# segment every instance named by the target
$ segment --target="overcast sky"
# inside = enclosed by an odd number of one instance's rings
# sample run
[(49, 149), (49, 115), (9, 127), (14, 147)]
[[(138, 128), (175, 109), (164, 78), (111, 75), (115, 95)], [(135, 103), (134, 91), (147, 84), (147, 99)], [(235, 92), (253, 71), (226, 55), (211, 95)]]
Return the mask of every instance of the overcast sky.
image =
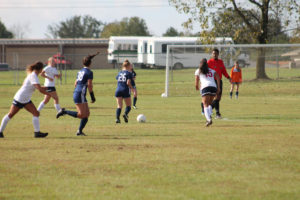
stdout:
[[(15, 27), (21, 27), (22, 30), (27, 30), (24, 38), (37, 39), (46, 38), (47, 26), (63, 21), (75, 15), (90, 15), (100, 21), (108, 23), (113, 21), (120, 20), (124, 17), (130, 17), (137, 16), (145, 20), (151, 34), (156, 36), (160, 36), (171, 26), (180, 31), (184, 31), (182, 23), (187, 20), (187, 16), (183, 14), (179, 14), (173, 6), (170, 6), (168, 0), (1, 0), (0, 9), (0, 19), (8, 29)], [(191, 32), (200, 31), (196, 29)]]

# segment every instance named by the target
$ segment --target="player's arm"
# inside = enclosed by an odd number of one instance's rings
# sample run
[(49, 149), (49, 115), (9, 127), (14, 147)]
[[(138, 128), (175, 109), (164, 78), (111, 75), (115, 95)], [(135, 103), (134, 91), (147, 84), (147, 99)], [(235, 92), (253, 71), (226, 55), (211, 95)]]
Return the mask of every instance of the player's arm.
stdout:
[(199, 79), (200, 81), (199, 76), (195, 75), (195, 86), (196, 90), (199, 90)]
[(53, 81), (53, 79), (47, 76), (45, 71), (43, 70), (40, 75), (45, 78), (50, 79), (48, 80)]
[(231, 81), (231, 79), (227, 72), (225, 67), (223, 62), (221, 69), (222, 74), (230, 81)]
[(55, 77), (56, 78), (58, 79), (61, 78), (62, 74), (60, 73), (61, 74), (56, 74)]
[(131, 79), (127, 79), (127, 84), (130, 89), (133, 89), (131, 82)]
[(36, 89), (39, 90), (40, 93), (47, 95), (49, 95), (48, 91), (47, 93), (46, 91), (46, 87), (43, 87), (39, 84), (33, 84)]
[(220, 92), (220, 75), (219, 77), (218, 73), (214, 73), (214, 77), (217, 82), (217, 94), (221, 93)]
[(92, 79), (88, 79), (88, 85), (87, 85), (90, 95), (92, 101), (90, 102), (93, 103), (96, 101), (93, 90), (93, 84)]

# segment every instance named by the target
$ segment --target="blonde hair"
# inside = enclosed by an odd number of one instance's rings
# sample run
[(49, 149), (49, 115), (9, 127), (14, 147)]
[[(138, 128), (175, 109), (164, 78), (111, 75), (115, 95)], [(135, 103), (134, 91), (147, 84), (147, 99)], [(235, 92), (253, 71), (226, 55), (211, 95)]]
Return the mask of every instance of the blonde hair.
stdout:
[(131, 66), (131, 64), (127, 58), (123, 63), (122, 66), (123, 68), (127, 68)]
[(41, 71), (42, 70), (44, 66), (42, 62), (38, 61), (30, 65), (28, 65), (26, 69), (27, 73), (30, 73), (34, 71), (34, 70)]
[(49, 57), (48, 60), (48, 65), (50, 63), (51, 65), (54, 60), (54, 58), (53, 57)]

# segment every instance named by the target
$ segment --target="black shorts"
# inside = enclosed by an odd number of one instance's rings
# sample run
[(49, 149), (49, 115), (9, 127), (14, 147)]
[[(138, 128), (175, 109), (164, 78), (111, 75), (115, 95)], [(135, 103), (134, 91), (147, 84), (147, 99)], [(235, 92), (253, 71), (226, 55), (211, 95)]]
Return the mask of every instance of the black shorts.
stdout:
[(52, 92), (56, 91), (56, 88), (54, 87), (46, 87), (46, 91), (48, 92)]
[(21, 109), (28, 104), (32, 103), (31, 99), (29, 102), (25, 103), (21, 103), (17, 101), (14, 99), (12, 104)]
[[(222, 95), (223, 83), (221, 79), (220, 81), (220, 91), (219, 95)], [(217, 86), (217, 81), (215, 79), (216, 84)]]
[(201, 90), (201, 94), (202, 98), (204, 96), (210, 95), (211, 96), (215, 96), (217, 91), (217, 88), (216, 87), (208, 86), (210, 87), (206, 87)]
[(128, 98), (131, 97), (131, 93), (129, 87), (128, 89), (122, 90), (116, 90), (115, 94), (115, 98), (116, 97)]

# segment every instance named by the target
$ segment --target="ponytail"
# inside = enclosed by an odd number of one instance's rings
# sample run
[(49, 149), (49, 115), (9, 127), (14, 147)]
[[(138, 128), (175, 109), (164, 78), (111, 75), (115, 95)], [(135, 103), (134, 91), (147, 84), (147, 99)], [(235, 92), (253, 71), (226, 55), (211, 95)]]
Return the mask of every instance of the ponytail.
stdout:
[(122, 66), (123, 67), (127, 68), (127, 66), (128, 68), (131, 64), (127, 58), (123, 63)]
[(206, 75), (209, 71), (207, 61), (204, 57), (204, 59), (202, 59), (200, 63), (199, 68), (200, 73), (205, 74)]
[(93, 55), (89, 55), (83, 58), (83, 65), (87, 67), (89, 67), (91, 64), (91, 62), (94, 57), (100, 53), (98, 51), (97, 53)]
[(39, 62), (36, 62), (30, 65), (28, 65), (26, 69), (27, 73), (30, 73), (34, 71), (34, 70), (41, 71), (42, 70), (44, 66), (42, 62), (38, 61)]

